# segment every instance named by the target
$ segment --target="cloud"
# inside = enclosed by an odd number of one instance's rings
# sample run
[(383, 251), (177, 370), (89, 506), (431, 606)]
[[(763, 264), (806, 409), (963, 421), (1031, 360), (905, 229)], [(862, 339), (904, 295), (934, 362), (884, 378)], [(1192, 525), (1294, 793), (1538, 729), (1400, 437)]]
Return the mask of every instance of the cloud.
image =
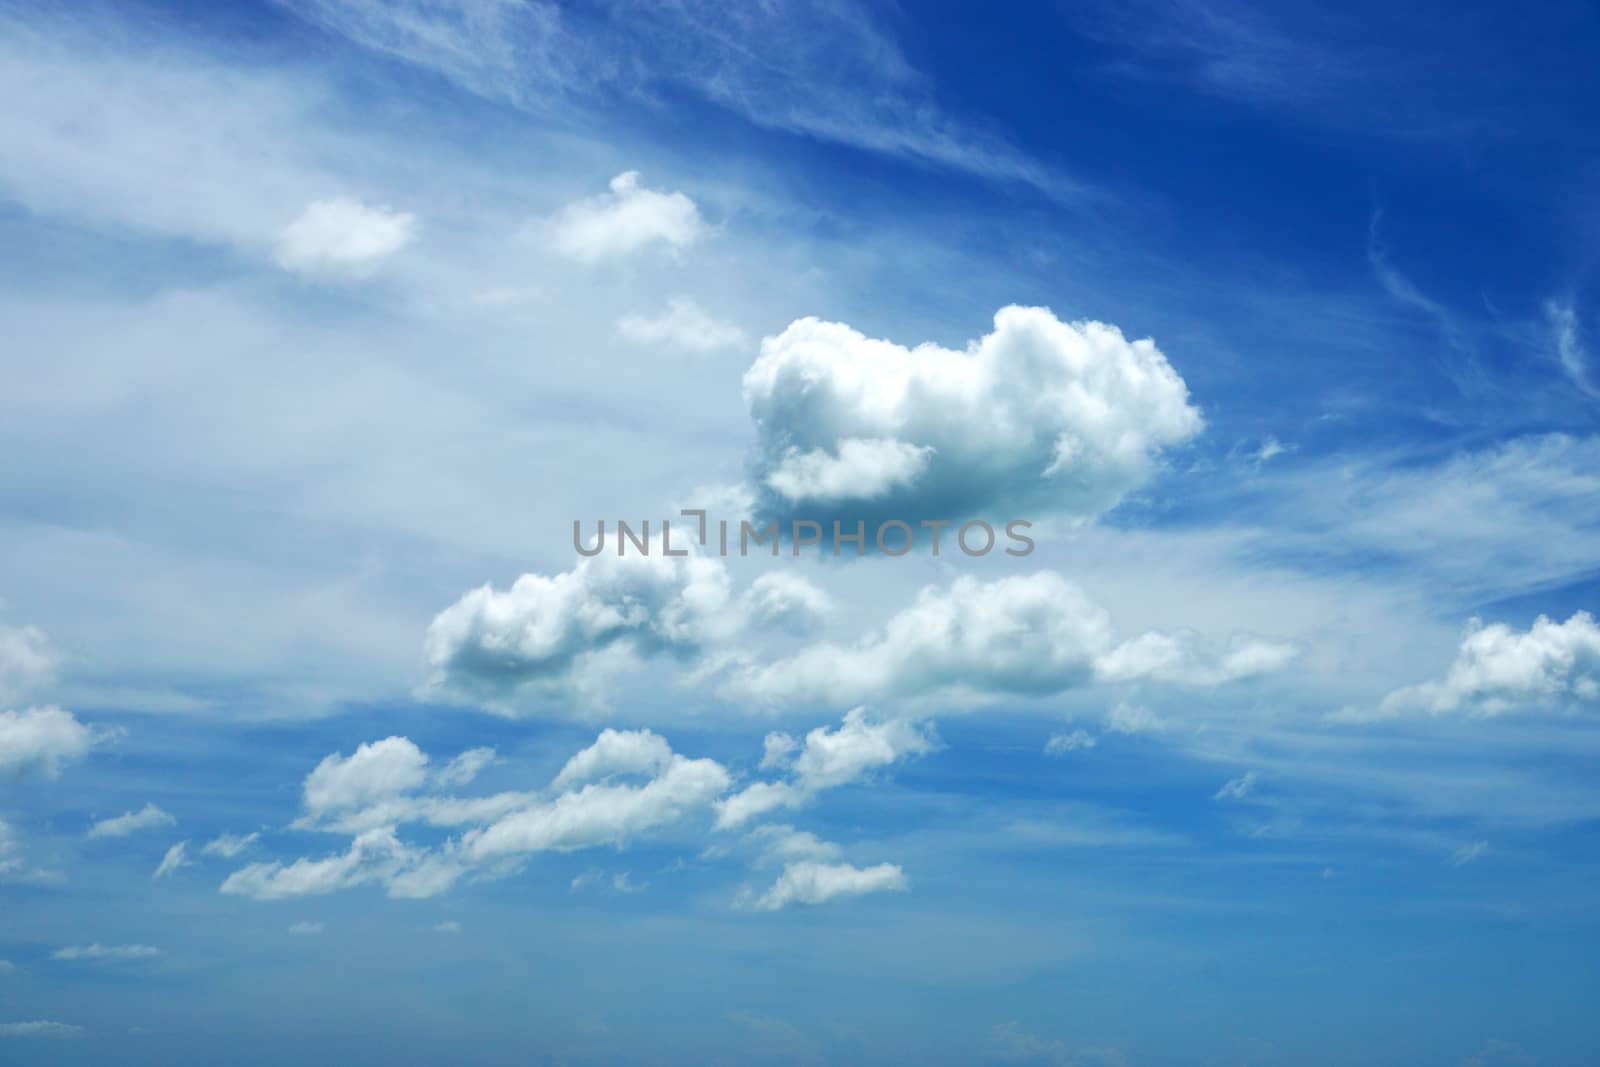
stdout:
[(1097, 683), (1151, 681), (1194, 686), (1212, 686), (1277, 670), (1295, 657), (1293, 646), (1237, 634), (1223, 651), (1213, 651), (1197, 635), (1150, 633), (1118, 643), (1109, 613), (1053, 571), (986, 582), (963, 576), (945, 587), (924, 587), (911, 606), (893, 616), (882, 629), (849, 646), (821, 642), (783, 660), (738, 668), (725, 685), (731, 695), (767, 703), (812, 702), (844, 704), (916, 698), (938, 693), (978, 700), (1006, 694), (1038, 696)]
[(290, 924), (287, 929), (289, 934), (303, 936), (320, 934), (324, 931), (325, 925), (322, 921), (299, 920)]
[(16, 627), (0, 624), (0, 702), (10, 701), (44, 683), (53, 677), (61, 657), (43, 631), (33, 626)]
[(159, 865), (153, 873), (152, 878), (158, 880), (168, 877), (184, 867), (192, 866), (194, 862), (187, 858), (187, 851), (188, 841), (181, 841), (168, 849)]
[(64, 763), (83, 758), (95, 742), (94, 734), (69, 712), (53, 705), (17, 711), (0, 711), (0, 774), (42, 773), (48, 777), (57, 777)]
[(1588, 355), (1581, 340), (1576, 312), (1570, 304), (1560, 304), (1553, 301), (1546, 304), (1545, 310), (1555, 342), (1557, 354), (1563, 368), (1576, 386), (1586, 395), (1592, 398), (1600, 398), (1600, 391), (1590, 378)]
[(414, 238), (415, 218), (412, 214), (394, 211), (384, 206), (370, 206), (354, 198), (339, 197), (312, 202), (277, 235), (275, 258), (284, 269), (303, 275), (364, 277), (372, 273), (380, 262), (404, 248)]
[(446, 920), (435, 924), (432, 928), (433, 932), (449, 934), (459, 934), (462, 930), (462, 926), (458, 921), (452, 920)]
[(787, 865), (775, 883), (765, 892), (750, 903), (755, 910), (774, 911), (793, 905), (818, 905), (835, 899), (858, 896), (876, 892), (905, 891), (909, 885), (900, 866), (885, 863), (866, 868), (859, 868), (846, 864), (830, 864), (812, 861), (802, 861)]
[(1127, 341), (1117, 327), (1097, 322), (1062, 323), (1048, 309), (1008, 306), (995, 313), (993, 331), (960, 352), (926, 343), (911, 350), (889, 341), (869, 339), (847, 325), (806, 318), (762, 342), (760, 355), (744, 376), (742, 389), (759, 437), (752, 482), (764, 514), (821, 521), (844, 513), (911, 522), (986, 516), (1006, 520), (1054, 515), (1083, 519), (1101, 514), (1153, 477), (1164, 452), (1193, 438), (1203, 427), (1199, 411), (1190, 404), (1186, 384), (1151, 340)]
[(1489, 852), (1489, 843), (1481, 840), (1462, 845), (1452, 852), (1450, 861), (1453, 866), (1460, 867), (1476, 862)]
[(99, 960), (122, 961), (150, 958), (160, 955), (160, 950), (154, 947), (140, 944), (116, 945), (104, 945), (97, 942), (86, 946), (69, 946), (58, 949), (52, 955), (52, 959), (64, 961), (90, 961)]
[(125, 837), (146, 830), (176, 825), (176, 818), (153, 803), (148, 803), (137, 812), (127, 812), (120, 816), (108, 818), (95, 822), (86, 835), (92, 839)]
[(673, 755), (670, 747), (664, 739), (648, 730), (620, 731), (608, 728), (602, 731), (594, 743), (570, 758), (552, 782), (551, 788), (559, 790), (618, 775), (635, 775), (652, 776), (668, 765)]
[(356, 808), (413, 790), (426, 782), (428, 757), (406, 737), (392, 736), (380, 741), (361, 744), (350, 757), (336, 753), (324, 758), (306, 778), (303, 787), (305, 806), (308, 813), (315, 816), (331, 812)]
[(835, 730), (819, 726), (808, 733), (802, 745), (777, 739), (785, 735), (769, 735), (765, 745), (766, 751), (798, 749), (789, 782), (756, 782), (718, 803), (718, 828), (734, 828), (775, 809), (799, 807), (808, 802), (819, 792), (858, 781), (875, 771), (905, 759), (926, 754), (938, 746), (932, 727), (897, 719), (873, 721), (865, 708), (858, 707), (848, 712)]
[(670, 300), (666, 310), (653, 318), (629, 313), (617, 319), (617, 331), (625, 338), (638, 344), (663, 345), (694, 353), (704, 353), (743, 346), (747, 340), (746, 334), (738, 326), (713, 318), (688, 297), (675, 297)]
[[(358, 796), (341, 791), (339, 805), (329, 808), (322, 793), (306, 790), (306, 815), (296, 826), (353, 834), (347, 850), (318, 858), (253, 863), (229, 875), (221, 892), (266, 900), (322, 894), (377, 883), (393, 897), (430, 897), (450, 889), (464, 874), (502, 874), (524, 856), (545, 851), (566, 852), (601, 846), (618, 846), (635, 837), (699, 815), (711, 815), (713, 802), (730, 788), (731, 775), (715, 760), (683, 758), (650, 731), (605, 731), (567, 762), (547, 793), (504, 793), (477, 799), (415, 793), (431, 780), (408, 771), (401, 786), (362, 790)], [(467, 828), (436, 849), (415, 846), (400, 840), (396, 828), (411, 821)], [(408, 740), (391, 738), (388, 753), (405, 753), (404, 765), (415, 770), (427, 760)], [(318, 767), (345, 767), (352, 761), (332, 756)], [(381, 742), (357, 749), (374, 752)]]
[(252, 864), (228, 876), (221, 887), (221, 893), (247, 896), (259, 900), (272, 900), (324, 894), (378, 880), (394, 880), (418, 864), (420, 852), (403, 845), (390, 828), (379, 828), (357, 835), (346, 852), (317, 860), (299, 859), (286, 866), (276, 862)]
[(1227, 781), (1214, 794), (1213, 799), (1220, 800), (1238, 800), (1243, 799), (1253, 791), (1258, 779), (1255, 771), (1250, 771), (1239, 777)]
[(80, 1036), (86, 1032), (81, 1026), (46, 1020), (0, 1023), (0, 1037), (22, 1037), (71, 1038)]
[(557, 249), (571, 258), (590, 263), (627, 256), (653, 245), (664, 245), (673, 250), (687, 247), (704, 238), (709, 231), (694, 202), (682, 192), (661, 192), (641, 185), (638, 171), (627, 171), (611, 179), (608, 192), (568, 205), (551, 221), (553, 241)]
[(1044, 751), (1046, 755), (1058, 756), (1077, 751), (1095, 748), (1098, 740), (1083, 729), (1075, 729), (1069, 733), (1061, 732), (1052, 734), (1045, 745)]
[(259, 839), (259, 832), (254, 832), (244, 835), (224, 833), (205, 844), (201, 850), (203, 854), (220, 856), (224, 858), (234, 858)]
[[(1562, 624), (1540, 615), (1527, 631), (1518, 631), (1502, 623), (1487, 624), (1471, 619), (1454, 661), (1444, 678), (1399, 689), (1385, 697), (1378, 708), (1377, 717), (1421, 711), (1436, 714), (1460, 714), (1481, 718), (1544, 708), (1600, 703), (1600, 628), (1588, 612), (1578, 611)], [(1376, 717), (1348, 710), (1339, 717), (1354, 719)]]
[(462, 752), (434, 775), (434, 779), (438, 784), (446, 786), (456, 786), (469, 784), (486, 767), (495, 761), (497, 752), (491, 747), (479, 747)]
[(1079, 183), (1038, 163), (978, 122), (966, 122), (944, 113), (931, 90), (932, 81), (912, 67), (889, 34), (858, 4), (714, 6), (701, 0), (649, 7), (602, 5), (589, 12), (542, 2), (485, 5), (463, 1), (374, 3), (369, 0), (286, 0), (291, 10), (368, 48), (428, 68), (475, 93), (539, 114), (571, 114), (573, 107), (631, 106), (643, 100), (689, 94), (757, 126), (1001, 181), (1026, 183), (1058, 197), (1082, 196)]
[[(580, 560), (573, 569), (551, 577), (525, 573), (504, 593), (486, 585), (466, 594), (432, 620), (425, 640), (425, 656), (430, 672), (425, 691), (430, 695), (466, 698), (508, 714), (575, 700), (591, 706), (600, 702), (600, 682), (616, 665), (616, 657), (691, 656), (737, 627), (729, 577), (720, 561), (695, 555), (666, 557), (661, 532), (655, 532), (648, 557), (632, 551), (624, 556), (608, 550), (621, 536), (610, 529), (598, 555)], [(690, 528), (682, 527), (684, 547), (690, 547)]]

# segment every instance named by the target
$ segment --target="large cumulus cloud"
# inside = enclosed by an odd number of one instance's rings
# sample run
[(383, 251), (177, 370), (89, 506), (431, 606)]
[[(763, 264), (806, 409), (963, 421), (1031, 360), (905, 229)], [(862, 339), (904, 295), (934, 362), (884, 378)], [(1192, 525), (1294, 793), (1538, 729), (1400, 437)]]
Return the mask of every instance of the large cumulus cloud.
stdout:
[(1009, 306), (996, 313), (993, 331), (960, 352), (925, 343), (913, 349), (863, 335), (847, 325), (805, 318), (763, 341), (759, 357), (744, 376), (743, 390), (760, 439), (752, 476), (762, 512), (780, 517), (871, 519), (933, 520), (983, 516), (1011, 519), (1051, 514), (1082, 518), (1101, 514), (1151, 477), (1164, 451), (1192, 439), (1203, 426), (1183, 380), (1151, 340), (1129, 341), (1113, 324), (1059, 321), (1049, 309)]

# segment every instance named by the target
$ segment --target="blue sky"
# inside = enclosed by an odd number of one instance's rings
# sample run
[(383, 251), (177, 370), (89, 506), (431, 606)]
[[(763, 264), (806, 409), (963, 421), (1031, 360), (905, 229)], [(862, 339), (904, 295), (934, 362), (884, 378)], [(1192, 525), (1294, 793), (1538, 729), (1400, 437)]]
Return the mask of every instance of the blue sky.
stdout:
[[(0, 1016), (3, 1063), (1024, 1063), (1086, 1065), (1582, 1065), (1594, 1062), (1600, 745), (1600, 434), (1600, 17), (1592, 5), (1134, 4), (905, 5), (286, 0), (275, 4), (0, 5), (0, 109)], [(616, 556), (615, 521), (676, 519), (684, 507), (732, 521), (1031, 522), (1032, 554), (845, 554)], [(613, 524), (600, 556), (574, 552), (573, 521)]]

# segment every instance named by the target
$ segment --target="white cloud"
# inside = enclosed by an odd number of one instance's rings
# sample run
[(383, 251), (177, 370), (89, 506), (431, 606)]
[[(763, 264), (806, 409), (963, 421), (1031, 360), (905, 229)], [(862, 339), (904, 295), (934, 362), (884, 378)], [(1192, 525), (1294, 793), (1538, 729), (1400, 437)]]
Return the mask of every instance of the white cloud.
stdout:
[(251, 864), (230, 875), (221, 886), (221, 893), (248, 896), (262, 901), (324, 894), (374, 881), (393, 880), (416, 866), (421, 854), (401, 843), (391, 828), (379, 828), (359, 834), (345, 853), (317, 860), (299, 859), (286, 866), (276, 862)]
[(181, 841), (168, 849), (159, 865), (153, 873), (152, 878), (158, 880), (168, 877), (184, 867), (192, 866), (194, 862), (187, 858), (187, 851), (188, 841)]
[(641, 185), (637, 171), (627, 171), (611, 179), (608, 192), (568, 205), (552, 221), (553, 243), (564, 255), (588, 263), (630, 255), (653, 244), (662, 244), (673, 249), (685, 248), (703, 238), (709, 232), (694, 202), (682, 192), (661, 192)]
[(62, 764), (84, 757), (95, 742), (93, 734), (69, 712), (53, 705), (0, 713), (0, 774), (13, 774), (38, 771), (50, 777), (58, 776)]
[(1093, 749), (1098, 741), (1084, 729), (1075, 729), (1069, 733), (1063, 732), (1052, 734), (1045, 746), (1044, 751), (1047, 755), (1060, 756), (1075, 751)]
[(303, 936), (322, 934), (326, 925), (320, 921), (299, 920), (290, 924), (287, 929), (289, 934)]
[(1255, 771), (1250, 771), (1239, 777), (1227, 781), (1215, 793), (1213, 799), (1222, 800), (1238, 800), (1243, 799), (1253, 791), (1258, 779)]
[(486, 767), (495, 761), (496, 753), (492, 747), (477, 747), (463, 752), (456, 756), (442, 769), (434, 774), (434, 779), (438, 784), (448, 786), (468, 785)]
[(659, 775), (643, 785), (589, 784), (574, 792), (565, 793), (550, 802), (512, 813), (481, 830), (470, 831), (462, 838), (460, 852), (474, 863), (538, 851), (569, 851), (619, 842), (646, 831), (674, 823), (698, 812), (709, 811), (712, 802), (726, 790), (732, 780), (724, 768), (710, 759), (689, 759), (675, 754)]
[(160, 950), (154, 947), (140, 944), (118, 945), (104, 945), (97, 942), (86, 946), (69, 946), (56, 950), (52, 955), (52, 959), (64, 961), (101, 960), (122, 961), (150, 958), (161, 954)]
[[(1398, 689), (1383, 699), (1378, 714), (1393, 715), (1419, 710), (1435, 714), (1463, 714), (1475, 717), (1488, 717), (1540, 708), (1600, 703), (1600, 628), (1589, 613), (1579, 611), (1563, 623), (1556, 623), (1541, 614), (1527, 631), (1518, 631), (1502, 623), (1486, 624), (1474, 618), (1463, 637), (1456, 658), (1443, 679)], [(1345, 712), (1342, 718), (1368, 718), (1359, 712)]]
[[(774, 809), (801, 806), (821, 791), (853, 783), (886, 766), (933, 751), (938, 744), (931, 727), (899, 719), (873, 721), (863, 707), (847, 712), (838, 728), (817, 727), (808, 733), (793, 763), (790, 782), (756, 782), (718, 803), (718, 828), (737, 827)], [(768, 751), (773, 749), (769, 736)]]
[(413, 241), (416, 217), (409, 213), (394, 211), (385, 206), (371, 206), (349, 196), (313, 201), (278, 236), (275, 253), (277, 261), (284, 269), (310, 276), (367, 276), (383, 261)]
[(851, 438), (841, 438), (831, 450), (819, 448), (810, 451), (788, 450), (767, 474), (765, 484), (789, 502), (797, 504), (838, 500), (872, 500), (914, 484), (927, 470), (934, 452), (933, 446), (908, 444), (891, 438)]
[(744, 376), (744, 394), (759, 436), (755, 481), (768, 512), (811, 515), (815, 507), (871, 504), (875, 514), (911, 521), (984, 515), (1008, 520), (1054, 513), (1084, 518), (1100, 514), (1154, 475), (1162, 451), (1190, 440), (1203, 426), (1183, 381), (1150, 340), (1128, 342), (1116, 327), (1096, 322), (1062, 323), (1048, 309), (1011, 306), (996, 312), (993, 331), (961, 352), (926, 344), (913, 349), (866, 337), (846, 325), (803, 318), (761, 344), (761, 354)]
[(1145, 707), (1124, 702), (1115, 705), (1107, 719), (1107, 731), (1127, 735), (1158, 733), (1167, 729), (1169, 723)]
[(148, 803), (137, 812), (127, 812), (122, 815), (96, 821), (86, 835), (91, 839), (124, 837), (142, 831), (176, 825), (176, 818), (153, 803)]
[(900, 866), (886, 863), (866, 868), (859, 868), (846, 864), (831, 864), (813, 861), (802, 861), (787, 865), (775, 883), (765, 892), (750, 903), (756, 910), (773, 911), (792, 905), (818, 905), (835, 899), (888, 891), (905, 891), (909, 886)]
[(393, 736), (376, 742), (362, 743), (350, 757), (334, 754), (324, 758), (305, 780), (303, 789), (306, 809), (312, 816), (356, 808), (413, 790), (426, 782), (428, 758), (406, 737)]
[[(616, 554), (618, 532), (609, 527), (600, 554), (580, 560), (573, 569), (553, 576), (524, 574), (504, 593), (486, 585), (465, 595), (431, 621), (424, 651), (431, 673), (426, 687), (429, 694), (465, 697), (506, 713), (554, 703), (598, 703), (600, 680), (618, 656), (691, 655), (737, 626), (728, 573), (720, 561), (695, 555), (665, 557), (660, 530), (654, 531), (650, 554)], [(679, 527), (683, 548), (691, 548), (692, 526)]]
[(1489, 852), (1489, 843), (1481, 840), (1462, 845), (1453, 852), (1451, 858), (1452, 865), (1457, 867), (1464, 866), (1477, 861)]
[(1591, 380), (1587, 353), (1582, 343), (1576, 312), (1570, 304), (1551, 302), (1546, 305), (1546, 313), (1554, 338), (1558, 357), (1563, 368), (1576, 386), (1586, 395), (1592, 398), (1600, 398), (1600, 389)]
[(841, 850), (836, 844), (822, 840), (810, 832), (797, 830), (787, 825), (773, 824), (760, 827), (751, 832), (750, 837), (763, 844), (763, 859), (787, 863), (800, 860), (827, 861), (837, 858)]
[(602, 731), (594, 743), (570, 758), (550, 786), (559, 791), (617, 775), (631, 775), (654, 776), (669, 764), (673, 755), (670, 747), (664, 739), (648, 730), (620, 731), (608, 728)]
[(69, 1038), (81, 1036), (85, 1032), (83, 1027), (49, 1020), (28, 1021), (0, 1023), (0, 1037), (24, 1037)]
[[(221, 891), (261, 899), (279, 899), (326, 893), (376, 883), (394, 897), (428, 897), (446, 891), (466, 873), (501, 874), (525, 855), (543, 851), (571, 851), (606, 845), (619, 846), (634, 837), (712, 811), (712, 803), (728, 789), (732, 779), (718, 762), (675, 755), (660, 738), (648, 731), (606, 731), (568, 762), (550, 788), (556, 794), (506, 793), (475, 799), (382, 790), (363, 790), (358, 801), (346, 797), (336, 809), (322, 806), (324, 795), (307, 790), (306, 815), (297, 825), (354, 835), (348, 850), (319, 858), (253, 863), (231, 874)], [(398, 825), (416, 821), (469, 828), (437, 849), (408, 845), (396, 833)], [(403, 764), (419, 769), (427, 758), (418, 751)], [(426, 776), (406, 775), (409, 790), (425, 784)], [(623, 774), (645, 779), (632, 784), (611, 780)], [(390, 752), (406, 751), (405, 746), (389, 745)]]
[(43, 631), (33, 626), (16, 627), (0, 624), (0, 702), (10, 701), (44, 683), (52, 677), (60, 661), (60, 656)]
[(814, 628), (828, 618), (835, 611), (832, 599), (823, 590), (800, 576), (781, 570), (764, 573), (754, 580), (741, 599), (747, 618), (753, 623), (777, 625), (790, 632), (804, 632)]
[(763, 740), (763, 756), (758, 767), (763, 770), (783, 768), (791, 763), (799, 744), (791, 735), (780, 732), (770, 732)]
[(260, 839), (258, 831), (243, 835), (224, 833), (205, 844), (202, 848), (202, 854), (215, 855), (230, 859), (235, 857)]
[(650, 345), (663, 345), (694, 353), (704, 353), (743, 346), (747, 341), (747, 335), (739, 327), (711, 316), (689, 297), (675, 297), (670, 300), (665, 311), (653, 318), (631, 313), (618, 318), (616, 325), (621, 336), (636, 343)]
[(1003, 694), (1042, 695), (1098, 682), (1152, 681), (1197, 686), (1215, 685), (1280, 669), (1296, 654), (1292, 646), (1239, 635), (1222, 652), (1213, 652), (1197, 635), (1149, 633), (1118, 644), (1109, 613), (1056, 573), (1047, 571), (986, 582), (961, 576), (945, 588), (927, 587), (880, 630), (847, 647), (829, 643), (814, 645), (789, 658), (736, 671), (725, 686), (730, 694), (767, 703), (808, 702), (848, 703), (915, 698), (937, 693), (968, 699), (984, 699)]
[(459, 934), (462, 930), (462, 926), (458, 921), (452, 920), (445, 920), (436, 924), (431, 928), (435, 932), (449, 934)]

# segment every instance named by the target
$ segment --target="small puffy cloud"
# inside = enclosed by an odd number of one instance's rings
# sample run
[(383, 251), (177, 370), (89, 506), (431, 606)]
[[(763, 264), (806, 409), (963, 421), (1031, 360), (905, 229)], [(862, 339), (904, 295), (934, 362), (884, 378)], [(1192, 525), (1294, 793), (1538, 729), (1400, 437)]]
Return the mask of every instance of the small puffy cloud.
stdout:
[(465, 698), (510, 714), (534, 706), (598, 699), (599, 685), (616, 656), (691, 656), (736, 627), (730, 579), (722, 562), (696, 555), (665, 557), (658, 532), (649, 555), (615, 553), (615, 530), (610, 530), (599, 555), (580, 560), (573, 569), (556, 575), (524, 574), (505, 592), (486, 585), (470, 592), (431, 621), (425, 641), (429, 694)]
[(277, 261), (284, 269), (304, 275), (361, 277), (371, 273), (380, 262), (402, 249), (413, 240), (416, 219), (412, 214), (394, 211), (384, 206), (371, 206), (349, 196), (313, 201), (278, 234), (275, 251)]
[(639, 834), (710, 810), (712, 803), (728, 789), (732, 777), (715, 761), (674, 755), (659, 775), (641, 785), (592, 783), (542, 804), (509, 814), (481, 830), (470, 831), (461, 838), (460, 853), (476, 864), (508, 856), (547, 851), (569, 851), (621, 842)]
[(324, 758), (305, 780), (303, 787), (305, 807), (311, 815), (356, 808), (415, 789), (426, 781), (428, 757), (409, 739), (396, 735), (379, 741), (361, 744), (350, 757), (337, 753)]
[(1489, 843), (1481, 840), (1462, 845), (1452, 853), (1450, 862), (1453, 866), (1460, 867), (1476, 862), (1489, 852)]
[(758, 767), (763, 770), (780, 769), (790, 764), (800, 743), (791, 735), (775, 731), (766, 735), (763, 742), (763, 756)]
[(1055, 514), (1084, 519), (1103, 513), (1153, 476), (1164, 451), (1192, 439), (1202, 428), (1201, 414), (1190, 404), (1186, 384), (1150, 340), (1128, 341), (1115, 326), (1094, 322), (1061, 323), (1048, 309), (1011, 306), (996, 313), (993, 332), (958, 352), (927, 343), (913, 349), (864, 336), (847, 325), (806, 318), (762, 342), (760, 355), (744, 376), (744, 394), (759, 435), (753, 485), (767, 514), (822, 519), (848, 506), (852, 519), (864, 513), (909, 521), (987, 516), (1009, 519)]
[(201, 850), (203, 854), (220, 856), (224, 858), (234, 858), (259, 839), (259, 833), (254, 832), (244, 835), (224, 833), (205, 844)]
[(1107, 717), (1106, 728), (1109, 732), (1127, 735), (1149, 734), (1162, 732), (1168, 728), (1168, 722), (1145, 707), (1126, 703), (1120, 703), (1115, 706)]
[[(464, 874), (499, 874), (533, 853), (621, 845), (635, 837), (697, 815), (710, 817), (714, 801), (728, 790), (732, 776), (715, 760), (683, 758), (650, 731), (607, 731), (570, 759), (546, 793), (505, 793), (480, 798), (459, 798), (420, 791), (439, 782), (419, 772), (427, 758), (404, 739), (389, 738), (388, 752), (405, 753), (404, 766), (413, 769), (379, 789), (362, 789), (357, 800), (341, 789), (339, 806), (330, 808), (325, 794), (308, 788), (305, 799), (306, 815), (297, 825), (353, 835), (347, 850), (322, 857), (250, 864), (227, 877), (221, 891), (260, 899), (281, 899), (329, 893), (368, 884), (380, 885), (393, 897), (430, 897), (450, 889)], [(467, 828), (458, 836), (433, 849), (402, 842), (396, 829), (411, 822)], [(353, 762), (340, 757), (332, 766), (344, 768)], [(380, 742), (357, 750), (376, 751)]]
[(602, 731), (595, 742), (570, 758), (552, 782), (552, 789), (561, 790), (618, 775), (652, 776), (669, 764), (673, 754), (669, 745), (664, 739), (648, 730), (621, 731), (609, 728)]
[(1227, 781), (1214, 794), (1213, 799), (1220, 800), (1238, 800), (1243, 799), (1253, 791), (1258, 779), (1255, 771), (1250, 771), (1241, 776)]
[(90, 839), (126, 837), (142, 831), (173, 826), (177, 822), (173, 816), (153, 803), (147, 803), (142, 809), (98, 821), (92, 825), (87, 834)]
[(976, 699), (1005, 695), (1038, 696), (1099, 682), (1153, 681), (1184, 685), (1216, 685), (1278, 669), (1294, 658), (1293, 647), (1250, 637), (1236, 637), (1224, 651), (1214, 653), (1196, 635), (1148, 633), (1119, 644), (1108, 612), (1060, 575), (1048, 571), (984, 583), (972, 577), (960, 577), (946, 587), (924, 587), (912, 604), (892, 617), (883, 629), (847, 647), (823, 642), (777, 662), (741, 668), (728, 679), (729, 694), (766, 703), (808, 702), (841, 704), (922, 697), (938, 693)]
[(665, 311), (653, 318), (631, 313), (617, 319), (617, 332), (628, 340), (639, 344), (660, 345), (694, 353), (705, 353), (743, 346), (747, 340), (746, 333), (736, 325), (716, 319), (687, 297), (677, 297), (670, 300)]
[(836, 729), (819, 727), (809, 732), (793, 761), (790, 781), (756, 782), (720, 802), (717, 824), (720, 828), (738, 827), (773, 810), (801, 806), (821, 791), (853, 783), (882, 768), (935, 750), (938, 742), (930, 727), (900, 719), (874, 720), (860, 706), (847, 713)]
[(287, 929), (291, 935), (305, 936), (316, 935), (322, 933), (326, 925), (320, 921), (299, 920), (290, 924)]
[(810, 832), (799, 831), (788, 825), (766, 825), (753, 830), (749, 836), (763, 846), (763, 859), (770, 861), (789, 862), (805, 860), (828, 861), (836, 859), (841, 851), (837, 845), (820, 839)]
[(445, 920), (436, 924), (431, 928), (434, 932), (448, 934), (459, 934), (462, 930), (462, 926), (458, 921), (452, 920)]
[(0, 624), (0, 702), (10, 701), (46, 682), (52, 677), (60, 661), (59, 655), (43, 631), (33, 626), (16, 627)]
[(1388, 695), (1380, 704), (1379, 715), (1394, 715), (1416, 711), (1486, 717), (1541, 708), (1600, 704), (1600, 628), (1588, 612), (1580, 611), (1561, 624), (1540, 615), (1526, 632), (1498, 623), (1486, 625), (1476, 618), (1470, 621), (1454, 662), (1443, 679), (1403, 688)]
[(83, 946), (69, 946), (56, 950), (52, 955), (52, 959), (63, 961), (128, 961), (149, 958), (160, 955), (160, 950), (154, 947), (140, 944), (118, 945), (104, 945), (97, 942)]
[(0, 775), (40, 772), (49, 777), (56, 777), (64, 763), (83, 758), (95, 742), (93, 733), (69, 712), (53, 705), (0, 713)]
[(1047, 755), (1058, 756), (1077, 751), (1091, 749), (1097, 745), (1097, 739), (1082, 729), (1076, 729), (1070, 732), (1060, 732), (1053, 734), (1046, 743), (1044, 751)]
[(168, 849), (160, 863), (153, 873), (152, 878), (158, 880), (168, 877), (185, 867), (194, 865), (187, 857), (187, 851), (188, 841), (181, 841)]
[(437, 784), (445, 786), (457, 786), (469, 784), (473, 781), (481, 770), (495, 761), (496, 753), (493, 748), (484, 746), (464, 751), (449, 761), (447, 765), (434, 775), (434, 779)]
[(34, 1020), (30, 1021), (0, 1023), (0, 1037), (17, 1038), (37, 1037), (42, 1038), (70, 1038), (82, 1036), (85, 1032), (83, 1027), (51, 1020)]
[(379, 828), (357, 835), (346, 852), (318, 860), (302, 858), (287, 865), (274, 862), (251, 864), (230, 875), (221, 886), (221, 892), (266, 900), (325, 894), (371, 882), (393, 879), (416, 865), (419, 853), (401, 843), (391, 828)]
[(836, 899), (886, 891), (905, 891), (909, 886), (903, 871), (898, 865), (886, 863), (866, 868), (858, 868), (848, 864), (832, 864), (814, 861), (802, 861), (789, 864), (771, 887), (750, 903), (755, 910), (774, 911), (793, 905), (818, 905)]
[(641, 185), (639, 172), (627, 171), (611, 180), (608, 192), (568, 205), (554, 219), (551, 226), (555, 247), (570, 258), (589, 263), (627, 256), (655, 244), (674, 249), (684, 248), (703, 238), (709, 231), (694, 202), (682, 192), (663, 192)]

